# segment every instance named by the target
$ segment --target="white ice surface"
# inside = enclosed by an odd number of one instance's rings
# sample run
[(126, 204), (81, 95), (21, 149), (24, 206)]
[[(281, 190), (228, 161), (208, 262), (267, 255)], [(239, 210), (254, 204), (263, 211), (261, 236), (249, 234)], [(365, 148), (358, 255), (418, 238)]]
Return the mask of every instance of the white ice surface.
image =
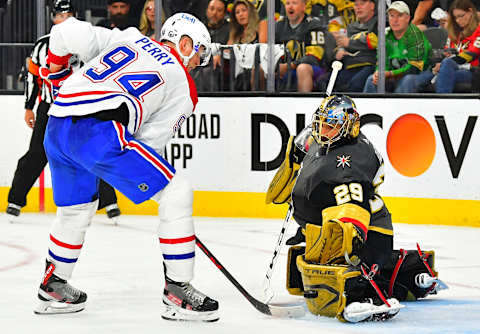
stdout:
[[(86, 242), (70, 283), (88, 293), (87, 308), (79, 313), (64, 315), (34, 315), (32, 311), (36, 301), (36, 292), (43, 273), (50, 224), (55, 216), (47, 214), (22, 214), (15, 224), (10, 224), (5, 214), (0, 214), (0, 334), (30, 333), (34, 334), (115, 333), (184, 333), (193, 334), (234, 333), (263, 334), (324, 333), (480, 333), (480, 264), (479, 255), (480, 229), (456, 227), (395, 224), (395, 247), (413, 249), (417, 240), (424, 250), (436, 250), (436, 268), (450, 289), (418, 302), (409, 302), (392, 321), (381, 323), (344, 324), (330, 318), (317, 317), (309, 314), (300, 319), (279, 319), (264, 315), (255, 310), (200, 250), (196, 250), (196, 277), (193, 282), (196, 287), (220, 302), (220, 321), (213, 323), (186, 323), (165, 321), (160, 318), (162, 310), (163, 271), (158, 242), (154, 235), (156, 228), (156, 218), (151, 216), (121, 216), (119, 226), (115, 227), (104, 215), (96, 215), (88, 232)], [(196, 234), (231, 273), (250, 293), (260, 299), (262, 295), (262, 282), (282, 224), (282, 220), (195, 218)], [(285, 287), (286, 248), (283, 248), (272, 282), (276, 295), (273, 302), (303, 301), (287, 294)], [(288, 234), (292, 235), (296, 228), (290, 226)]]

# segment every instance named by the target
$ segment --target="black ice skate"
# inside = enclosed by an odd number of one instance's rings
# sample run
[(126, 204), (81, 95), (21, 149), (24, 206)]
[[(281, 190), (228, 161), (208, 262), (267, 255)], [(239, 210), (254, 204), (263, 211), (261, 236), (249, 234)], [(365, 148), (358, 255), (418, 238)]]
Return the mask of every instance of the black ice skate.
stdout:
[(118, 223), (118, 218), (121, 214), (121, 212), (117, 204), (115, 203), (116, 204), (112, 204), (105, 207), (106, 211), (107, 217), (113, 221), (114, 225), (117, 225)]
[(218, 311), (218, 302), (210, 298), (197, 290), (189, 283), (181, 283), (170, 280), (167, 276), (164, 290), (163, 301), (166, 306), (166, 310), (161, 317), (168, 320), (193, 321), (200, 321), (211, 322), (219, 320)]
[(49, 314), (72, 313), (82, 311), (85, 307), (87, 296), (84, 292), (71, 286), (64, 280), (60, 278), (53, 273), (55, 268), (54, 264), (48, 261), (47, 260), (44, 278), (39, 288), (38, 293), (39, 303), (37, 307), (35, 308), (34, 313), (39, 314)]
[(10, 223), (14, 223), (20, 214), (21, 207), (17, 205), (12, 203), (8, 203), (7, 210), (6, 208), (7, 218), (10, 222)]

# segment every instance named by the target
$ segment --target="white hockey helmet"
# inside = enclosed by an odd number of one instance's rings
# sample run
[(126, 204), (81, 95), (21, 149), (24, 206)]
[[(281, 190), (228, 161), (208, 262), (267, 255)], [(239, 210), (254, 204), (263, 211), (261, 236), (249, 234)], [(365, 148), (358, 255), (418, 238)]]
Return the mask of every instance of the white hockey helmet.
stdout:
[[(183, 64), (186, 66), (191, 58), (200, 50), (201, 51), (200, 58), (200, 66), (204, 66), (207, 65), (210, 59), (211, 51), (211, 37), (206, 27), (199, 19), (192, 15), (187, 13), (177, 13), (168, 18), (162, 26), (160, 37), (160, 41), (166, 40), (174, 43), (179, 53), (183, 60)], [(193, 49), (190, 55), (185, 56), (180, 53), (179, 42), (182, 36), (187, 36), (193, 40)], [(201, 48), (203, 45), (203, 51)]]

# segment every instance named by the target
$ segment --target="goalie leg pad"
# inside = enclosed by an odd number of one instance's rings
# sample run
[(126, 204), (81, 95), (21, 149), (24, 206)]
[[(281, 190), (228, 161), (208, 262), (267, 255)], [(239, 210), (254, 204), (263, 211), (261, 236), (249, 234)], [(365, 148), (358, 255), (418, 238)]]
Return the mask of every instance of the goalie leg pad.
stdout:
[(330, 317), (336, 317), (342, 321), (342, 313), (346, 305), (346, 297), (344, 292), (346, 279), (356, 277), (361, 275), (360, 271), (351, 266), (341, 265), (322, 265), (309, 263), (301, 256), (297, 256), (297, 267), (301, 274), (304, 288), (304, 295), (308, 309), (312, 314)]
[(303, 255), (305, 252), (305, 247), (301, 246), (294, 246), (289, 248), (288, 252), (287, 263), (287, 273), (286, 286), (289, 293), (293, 295), (297, 295), (302, 296), (304, 295), (304, 291), (301, 273), (300, 272), (297, 267), (297, 260), (296, 262), (297, 257)]
[[(419, 287), (415, 282), (416, 276), (423, 273), (429, 274), (428, 270), (420, 258), (417, 250), (407, 250), (406, 255), (398, 271), (390, 289), (389, 295), (394, 297), (401, 301), (405, 300), (410, 301), (420, 298), (425, 298), (430, 292), (428, 288)], [(390, 259), (385, 265), (380, 274), (385, 279), (391, 283), (392, 278), (397, 262), (401, 255), (401, 250), (394, 250)], [(439, 273), (435, 271), (434, 264), (435, 251), (424, 251), (423, 253), (427, 258), (425, 259), (437, 278)]]

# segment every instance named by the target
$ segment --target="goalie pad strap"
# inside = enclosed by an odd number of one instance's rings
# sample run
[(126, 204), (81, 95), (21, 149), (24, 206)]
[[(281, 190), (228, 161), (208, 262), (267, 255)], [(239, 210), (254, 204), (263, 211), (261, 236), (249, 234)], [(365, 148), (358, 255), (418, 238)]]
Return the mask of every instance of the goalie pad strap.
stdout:
[(388, 292), (388, 296), (391, 297), (392, 297), (393, 293), (393, 287), (399, 271), (402, 264), (407, 254), (407, 251), (403, 249), (400, 249), (399, 252), (399, 257), (395, 266), (394, 270), (390, 279)]
[[(437, 276), (435, 274), (429, 265), (427, 261), (429, 254), (423, 254), (418, 243), (416, 244), (419, 256), (422, 261), (426, 267), (430, 275), (430, 276), (435, 277)], [(435, 282), (428, 290), (428, 292), (432, 291), (435, 288), (436, 284)]]
[(366, 269), (365, 271), (365, 266), (363, 265), (360, 266), (363, 277), (369, 281), (369, 282), (375, 290), (378, 295), (383, 302), (389, 307), (391, 307), (387, 300), (376, 283), (373, 279), (373, 277), (377, 274), (378, 270), (378, 268), (377, 264), (374, 264), (371, 268), (369, 273), (367, 274)]

